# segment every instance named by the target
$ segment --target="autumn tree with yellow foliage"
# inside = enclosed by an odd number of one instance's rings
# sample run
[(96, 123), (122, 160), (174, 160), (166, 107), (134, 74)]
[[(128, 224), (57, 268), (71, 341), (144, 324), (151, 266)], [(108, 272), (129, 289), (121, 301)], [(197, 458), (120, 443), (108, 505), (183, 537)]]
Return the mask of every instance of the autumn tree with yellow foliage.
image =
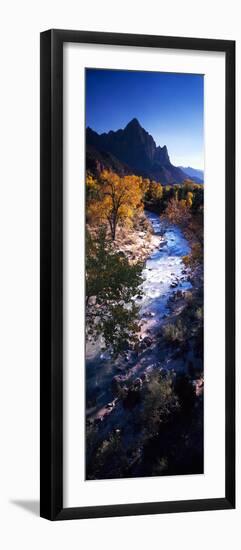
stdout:
[(130, 175), (122, 177), (110, 171), (104, 170), (101, 174), (98, 182), (89, 175), (87, 181), (87, 195), (89, 199), (87, 209), (88, 216), (96, 223), (103, 222), (107, 222), (110, 229), (112, 239), (114, 242), (116, 235), (116, 230), (119, 223), (130, 223), (137, 209), (143, 209), (142, 199), (146, 186), (141, 177)]
[(175, 198), (172, 198), (169, 202), (165, 213), (168, 218), (172, 223), (177, 224), (184, 226), (184, 227), (188, 225), (191, 219), (190, 204), (190, 200), (187, 200), (183, 199), (179, 201)]

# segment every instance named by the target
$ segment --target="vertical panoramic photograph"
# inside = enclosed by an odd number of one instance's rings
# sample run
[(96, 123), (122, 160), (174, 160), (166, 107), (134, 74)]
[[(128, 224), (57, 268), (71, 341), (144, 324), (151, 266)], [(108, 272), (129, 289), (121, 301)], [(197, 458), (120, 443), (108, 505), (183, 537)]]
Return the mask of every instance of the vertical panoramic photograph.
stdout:
[(196, 475), (204, 473), (204, 354), (203, 333), (204, 311), (204, 144), (204, 75), (190, 74), (86, 68), (85, 73), (85, 112), (86, 120), (85, 263), (86, 297), (85, 312), (86, 335), (85, 374), (85, 450), (86, 480), (97, 480), (161, 476)]

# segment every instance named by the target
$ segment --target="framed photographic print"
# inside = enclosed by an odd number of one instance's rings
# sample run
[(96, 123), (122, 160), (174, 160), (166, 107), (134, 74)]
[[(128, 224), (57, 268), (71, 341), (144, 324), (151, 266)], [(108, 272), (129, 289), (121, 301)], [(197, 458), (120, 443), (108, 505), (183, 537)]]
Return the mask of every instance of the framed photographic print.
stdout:
[(41, 33), (41, 503), (41, 517), (54, 520), (235, 508), (235, 45), (233, 41), (56, 30)]

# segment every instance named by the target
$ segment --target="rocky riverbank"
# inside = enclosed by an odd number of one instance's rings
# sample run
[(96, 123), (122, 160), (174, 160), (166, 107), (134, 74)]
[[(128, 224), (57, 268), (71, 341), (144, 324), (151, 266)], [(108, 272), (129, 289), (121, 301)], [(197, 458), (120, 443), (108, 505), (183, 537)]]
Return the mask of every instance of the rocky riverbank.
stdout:
[[(146, 216), (144, 212), (140, 212), (129, 226), (118, 226), (116, 230), (116, 237), (114, 242), (112, 242), (113, 250), (122, 254), (128, 259), (131, 264), (134, 264), (138, 262), (144, 263), (147, 258), (156, 250), (160, 247), (160, 243), (165, 239), (160, 235), (156, 235), (153, 230), (153, 226)], [(98, 228), (93, 226), (87, 226), (91, 234), (96, 234)], [(111, 236), (107, 226), (107, 238), (111, 241)]]
[(161, 243), (164, 239), (161, 235), (157, 235), (154, 233), (152, 225), (144, 213), (137, 217), (132, 227), (127, 228), (122, 227), (118, 228), (116, 235), (116, 239), (113, 247), (125, 255), (131, 263), (144, 262), (153, 252), (159, 248)]

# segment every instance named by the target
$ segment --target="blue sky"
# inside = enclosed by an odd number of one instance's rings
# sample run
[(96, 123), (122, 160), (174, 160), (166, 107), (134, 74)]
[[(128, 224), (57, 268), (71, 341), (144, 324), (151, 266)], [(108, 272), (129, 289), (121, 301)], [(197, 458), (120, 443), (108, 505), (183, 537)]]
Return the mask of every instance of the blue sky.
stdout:
[(138, 119), (140, 123), (153, 137), (159, 146), (167, 145), (171, 161), (175, 165), (180, 165), (203, 169), (204, 165), (203, 104), (203, 93), (204, 79), (202, 75), (115, 70), (95, 69), (86, 69), (86, 124), (99, 133), (122, 128), (134, 117)]

